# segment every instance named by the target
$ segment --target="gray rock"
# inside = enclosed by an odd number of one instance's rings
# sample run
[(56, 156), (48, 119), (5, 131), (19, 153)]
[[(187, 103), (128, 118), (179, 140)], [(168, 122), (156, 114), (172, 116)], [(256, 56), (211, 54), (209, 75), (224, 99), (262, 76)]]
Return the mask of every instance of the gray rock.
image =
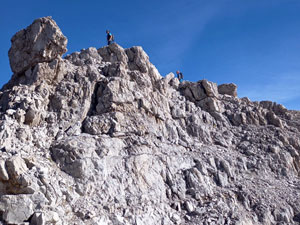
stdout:
[(33, 225), (40, 225), (53, 224), (62, 225), (62, 223), (61, 219), (58, 214), (59, 213), (53, 212), (55, 211), (51, 211), (46, 213), (45, 212), (41, 212), (35, 213), (34, 214), (30, 221), (30, 224)]
[(223, 112), (223, 107), (221, 102), (215, 98), (209, 97), (206, 98), (198, 102), (197, 105), (204, 109), (205, 111), (212, 112)]
[(218, 86), (218, 90), (219, 94), (225, 94), (235, 97), (237, 97), (237, 86), (235, 84), (231, 83), (229, 84), (222, 84)]
[(280, 118), (277, 117), (274, 112), (270, 111), (272, 112), (268, 112), (266, 116), (267, 119), (269, 124), (271, 124), (278, 127), (282, 127), (283, 126), (281, 121)]
[(14, 73), (19, 73), (23, 72), (32, 67), (38, 63), (43, 62), (49, 62), (65, 53), (66, 51), (67, 40), (55, 22), (51, 17), (44, 17), (34, 21), (30, 26), (25, 29), (20, 31), (13, 36), (11, 40), (12, 45), (9, 51), (9, 56), (11, 68)]
[(192, 202), (188, 201), (186, 201), (185, 204), (186, 209), (189, 213), (193, 212), (195, 207), (194, 206)]
[(202, 80), (202, 82), (201, 82), (207, 96), (210, 97), (218, 97), (219, 93), (218, 92), (218, 87), (216, 83), (210, 82), (206, 80)]
[(94, 166), (91, 160), (97, 158), (96, 149), (96, 142), (92, 137), (88, 136), (72, 136), (62, 140), (56, 145), (52, 149), (52, 156), (54, 160), (58, 163), (65, 172), (73, 176), (78, 178), (82, 178), (87, 177), (87, 175), (91, 174), (90, 170), (93, 170)]
[(180, 84), (181, 91), (182, 90), (183, 90), (183, 94), (191, 101), (199, 101), (207, 97), (207, 95), (204, 88), (203, 89), (202, 82), (200, 81), (196, 82), (198, 83), (193, 83), (185, 81)]
[(113, 62), (111, 63), (121, 62), (125, 64), (129, 63), (128, 62), (128, 58), (126, 54), (124, 49), (115, 43), (112, 44), (98, 50), (99, 55), (106, 61)]
[(4, 195), (0, 197), (0, 212), (2, 212), (2, 220), (9, 224), (21, 224), (30, 218), (34, 211), (33, 210), (33, 204), (28, 195)]
[(40, 116), (39, 112), (36, 111), (38, 110), (30, 109), (26, 112), (25, 116), (25, 120), (24, 123), (30, 125), (35, 126), (39, 124), (40, 120)]
[(8, 174), (5, 167), (5, 162), (4, 160), (0, 160), (0, 179), (4, 180), (8, 180), (9, 178)]
[[(62, 59), (58, 56), (64, 52), (66, 42), (62, 34), (50, 18), (41, 18), (26, 30), (28, 36), (20, 37), (21, 31), (14, 39), (10, 57), (16, 71), (9, 83), (0, 91), (0, 148), (1, 152), (0, 167), (0, 223), (13, 224), (76, 224), (83, 225), (106, 224), (259, 224), (297, 224), (300, 220), (299, 193), (300, 153), (300, 112), (285, 109), (282, 105), (266, 101), (254, 103), (246, 97), (239, 99), (236, 95), (236, 86), (232, 84), (219, 85), (205, 80), (194, 82), (183, 81), (179, 83), (172, 73), (162, 78), (141, 47), (123, 48), (116, 43), (99, 49), (91, 47), (71, 54)], [(33, 50), (34, 41), (28, 42), (31, 37), (41, 38), (43, 45), (38, 44), (45, 56), (37, 55), (23, 55), (22, 51)], [(12, 55), (17, 45), (21, 46), (19, 56)], [(54, 40), (55, 45), (47, 47), (47, 40)], [(25, 64), (21, 63), (23, 59), (27, 60)]]
[(16, 179), (23, 174), (28, 170), (27, 166), (24, 160), (19, 156), (15, 156), (6, 161), (5, 165), (6, 165), (7, 172), (11, 180), (12, 179)]

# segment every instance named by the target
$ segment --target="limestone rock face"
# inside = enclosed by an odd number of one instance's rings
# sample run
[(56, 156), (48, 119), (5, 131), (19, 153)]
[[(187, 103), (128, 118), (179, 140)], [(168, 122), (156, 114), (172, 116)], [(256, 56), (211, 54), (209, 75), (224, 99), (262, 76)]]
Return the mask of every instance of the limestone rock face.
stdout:
[(54, 20), (51, 19), (51, 17), (46, 17), (35, 20), (29, 27), (20, 31), (13, 36), (11, 40), (12, 45), (9, 51), (9, 57), (11, 68), (14, 73), (19, 73), (23, 72), (32, 67), (38, 63), (43, 62), (49, 62), (66, 52), (67, 38), (64, 36)]
[(17, 224), (36, 225), (53, 224), (60, 225), (69, 224), (84, 225), (107, 224), (126, 225), (215, 224), (219, 225), (230, 224), (245, 225), (300, 224), (299, 176), (300, 172), (300, 112), (288, 110), (281, 105), (270, 101), (252, 102), (247, 97), (238, 98), (236, 93), (237, 87), (233, 84), (218, 85), (206, 80), (179, 83), (172, 73), (162, 77), (141, 47), (123, 48), (116, 43), (97, 49), (92, 47), (68, 55), (64, 58), (59, 57), (66, 49), (66, 40), (53, 20), (48, 17), (36, 20), (30, 27), (16, 34), (13, 39), (10, 59), (14, 73), (11, 80), (0, 91), (0, 224)]

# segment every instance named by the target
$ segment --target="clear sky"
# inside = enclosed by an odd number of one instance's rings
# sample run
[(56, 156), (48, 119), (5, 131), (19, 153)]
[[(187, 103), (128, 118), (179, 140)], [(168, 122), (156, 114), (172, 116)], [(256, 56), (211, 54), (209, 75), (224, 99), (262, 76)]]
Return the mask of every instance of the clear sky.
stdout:
[(197, 81), (205, 78), (218, 84), (233, 82), (238, 85), (238, 97), (248, 96), (252, 101), (269, 100), (282, 104), (289, 109), (300, 110), (300, 0), (294, 0), (159, 0), (144, 1), (140, 0), (116, 0), (112, 1), (92, 0), (12, 0), (1, 2), (0, 15), (0, 25), (1, 29), (0, 42), (0, 86), (7, 82), (12, 74), (9, 65), (7, 53), (10, 47), (10, 38), (18, 31), (28, 26), (37, 18), (47, 16), (52, 16), (68, 39), (68, 54), (83, 48), (94, 47), (99, 48), (106, 44), (105, 30), (109, 28), (114, 35), (117, 43), (126, 48), (137, 45), (142, 46), (149, 56), (151, 61), (158, 69), (163, 76), (178, 69), (182, 71), (186, 80)]

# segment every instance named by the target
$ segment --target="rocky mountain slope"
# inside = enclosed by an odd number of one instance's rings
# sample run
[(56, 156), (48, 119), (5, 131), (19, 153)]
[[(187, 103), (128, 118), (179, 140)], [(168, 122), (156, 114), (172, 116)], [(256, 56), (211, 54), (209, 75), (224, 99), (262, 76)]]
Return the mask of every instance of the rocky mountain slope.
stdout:
[(123, 48), (115, 44), (98, 49), (94, 48), (84, 49), (61, 58), (66, 51), (67, 40), (51, 17), (36, 19), (31, 25), (14, 36), (9, 54), (11, 68), (14, 73), (10, 81), (2, 88), (0, 96), (1, 117), (0, 136), (0, 224), (29, 224), (33, 225), (60, 224), (92, 225), (117, 224), (155, 225), (182, 224), (265, 225), (300, 224), (300, 184), (299, 180), (300, 162), (300, 112), (287, 110), (281, 105), (271, 102), (252, 102), (247, 98), (237, 98), (237, 87), (233, 84), (218, 85), (203, 79), (195, 83), (186, 81), (179, 83), (172, 73), (162, 78), (141, 47)]

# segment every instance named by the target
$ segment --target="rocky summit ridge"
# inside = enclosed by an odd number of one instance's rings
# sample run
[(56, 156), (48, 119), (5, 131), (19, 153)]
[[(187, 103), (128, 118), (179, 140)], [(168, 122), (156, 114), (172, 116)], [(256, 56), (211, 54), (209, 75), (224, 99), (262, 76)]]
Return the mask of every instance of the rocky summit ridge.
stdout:
[(99, 49), (89, 48), (61, 57), (66, 52), (67, 39), (50, 16), (36, 20), (27, 28), (16, 33), (11, 40), (12, 44), (9, 54), (11, 68), (14, 73), (11, 79), (2, 89), (0, 95), (1, 118), (0, 123), (0, 224), (44, 225), (49, 224), (99, 225), (122, 224), (148, 225), (189, 224), (251, 225), (300, 224), (300, 182), (299, 178), (300, 164), (300, 112), (288, 110), (281, 105), (269, 101), (253, 102), (246, 98), (238, 98), (236, 84), (218, 84), (204, 80), (179, 83), (172, 73), (162, 77), (141, 47), (123, 48), (115, 43)]

